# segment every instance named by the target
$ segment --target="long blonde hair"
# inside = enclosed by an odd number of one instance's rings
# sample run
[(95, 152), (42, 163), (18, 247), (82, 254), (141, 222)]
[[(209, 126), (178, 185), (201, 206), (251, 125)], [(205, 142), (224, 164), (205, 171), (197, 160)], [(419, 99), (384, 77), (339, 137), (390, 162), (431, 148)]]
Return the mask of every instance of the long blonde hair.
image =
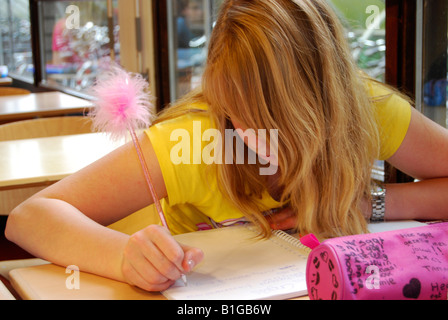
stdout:
[[(233, 127), (231, 120), (236, 120), (247, 128), (260, 129), (278, 129), (279, 176), (278, 183), (282, 187), (281, 202), (288, 203), (297, 215), (297, 229), (302, 233), (312, 232), (324, 237), (329, 237), (366, 232), (366, 222), (360, 210), (361, 199), (370, 193), (370, 179), (372, 165), (379, 152), (379, 138), (374, 112), (368, 97), (365, 80), (352, 59), (340, 22), (325, 0), (228, 0), (223, 3), (210, 42), (207, 64), (203, 77), (202, 88), (174, 107), (179, 107), (191, 101), (202, 100), (208, 104), (217, 127), (221, 132)], [(258, 201), (266, 187), (266, 177), (260, 176), (257, 165), (224, 165), (217, 165), (219, 183), (223, 192), (246, 216), (260, 225), (265, 236), (270, 234), (269, 227)]]

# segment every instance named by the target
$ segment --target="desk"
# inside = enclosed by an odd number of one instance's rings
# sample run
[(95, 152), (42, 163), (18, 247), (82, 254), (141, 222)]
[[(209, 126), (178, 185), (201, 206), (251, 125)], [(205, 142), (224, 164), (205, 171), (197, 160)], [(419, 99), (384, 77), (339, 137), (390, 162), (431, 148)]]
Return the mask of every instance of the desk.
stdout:
[[(0, 142), (0, 198), (5, 199), (1, 201), (0, 215), (9, 213), (11, 209), (33, 194), (47, 186), (81, 169), (109, 153), (124, 143), (124, 139), (116, 142), (109, 139), (105, 133), (90, 133), (84, 134), (41, 138)], [(5, 194), (20, 192), (20, 195)]]
[(67, 114), (82, 113), (89, 110), (93, 106), (91, 102), (83, 99), (59, 92), (45, 92), (41, 93), (34, 93), (27, 95), (22, 95), (6, 96), (0, 97), (0, 123), (22, 120), (37, 117), (41, 117), (58, 116)]
[(2, 77), (4, 78), (0, 78), (0, 86), (10, 86), (13, 82), (12, 78), (8, 77)]
[(20, 296), (23, 300), (167, 300), (161, 293), (151, 293), (131, 286), (125, 283), (112, 280), (91, 274), (81, 272), (79, 275), (79, 289), (71, 289), (67, 288), (66, 282), (73, 273), (73, 271), (66, 272), (65, 268), (50, 264), (12, 270), (10, 274), (11, 283), (14, 289)]
[(3, 283), (3, 282), (0, 281), (0, 301), (3, 300), (15, 300), (14, 296), (12, 295)]
[[(11, 283), (13, 287), (23, 300), (29, 300), (167, 300), (161, 293), (151, 293), (131, 286), (125, 283), (120, 282), (101, 277), (96, 275), (80, 272), (79, 277), (80, 289), (68, 289), (66, 283), (67, 279), (73, 274), (72, 270), (66, 273), (66, 269), (52, 264), (36, 266), (12, 270), (10, 274)], [(310, 300), (307, 296), (292, 300)]]
[(77, 171), (109, 153), (118, 147), (124, 144), (123, 139), (117, 142), (110, 140), (106, 134), (99, 133), (84, 134), (41, 138), (9, 141), (0, 142), (0, 190), (4, 190), (31, 185), (44, 184), (57, 181)]

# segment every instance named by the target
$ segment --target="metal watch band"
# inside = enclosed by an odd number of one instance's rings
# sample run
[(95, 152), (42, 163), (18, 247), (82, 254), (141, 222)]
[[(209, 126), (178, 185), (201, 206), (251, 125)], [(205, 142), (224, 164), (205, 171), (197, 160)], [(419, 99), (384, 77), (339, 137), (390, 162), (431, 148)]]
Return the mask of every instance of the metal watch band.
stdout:
[(385, 211), (385, 202), (386, 190), (384, 187), (380, 187), (378, 186), (375, 191), (372, 192), (372, 214), (370, 220), (372, 222), (380, 222), (384, 221)]

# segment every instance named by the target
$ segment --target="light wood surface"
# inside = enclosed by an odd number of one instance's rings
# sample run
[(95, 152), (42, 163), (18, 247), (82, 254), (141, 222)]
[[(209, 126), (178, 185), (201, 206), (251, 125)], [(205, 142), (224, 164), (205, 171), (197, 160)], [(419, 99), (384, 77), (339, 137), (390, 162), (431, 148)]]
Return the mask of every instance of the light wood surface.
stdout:
[(11, 270), (10, 275), (11, 282), (14, 288), (21, 298), (27, 300), (166, 300), (162, 294), (158, 293), (150, 293), (131, 286), (127, 284), (91, 274), (79, 272), (79, 290), (75, 286), (77, 279), (71, 269), (66, 272), (66, 268), (51, 264), (32, 267)]
[(8, 122), (22, 120), (37, 117), (45, 117), (87, 112), (92, 106), (92, 102), (60, 92), (44, 92), (42, 93), (34, 93), (26, 95), (4, 96), (0, 96), (0, 122)]
[(106, 134), (100, 133), (85, 134), (51, 137), (0, 142), (0, 190), (9, 190), (21, 187), (30, 187), (40, 185), (44, 185), (61, 179), (77, 171), (109, 153), (124, 143), (124, 139), (119, 141), (112, 141)]
[(0, 86), (7, 86), (12, 85), (13, 81), (13, 79), (9, 77), (2, 77), (4, 78), (0, 78)]
[(15, 300), (14, 296), (11, 293), (6, 287), (3, 283), (3, 282), (0, 281), (0, 300)]
[(28, 90), (20, 88), (10, 87), (0, 87), (0, 96), (6, 96), (23, 95), (27, 95), (32, 93)]
[(4, 261), (0, 261), (0, 276), (9, 281), (10, 281), (9, 272), (14, 269), (24, 268), (41, 265), (45, 264), (49, 264), (50, 263), (46, 261), (41, 259), (35, 258), (30, 258), (28, 259), (8, 260)]
[[(58, 117), (42, 118), (18, 121), (6, 124), (0, 125), (0, 141), (16, 140), (66, 135), (88, 133), (92, 133), (92, 122), (89, 117), (77, 116), (72, 116), (68, 117)], [(8, 215), (18, 205), (22, 202), (47, 186), (47, 183), (37, 186), (27, 186), (19, 189), (9, 190), (4, 190), (0, 191), (0, 215)]]
[[(160, 293), (153, 293), (145, 291), (127, 284), (95, 275), (82, 272), (79, 272), (79, 277), (76, 279), (73, 271), (53, 264), (46, 264), (25, 268), (14, 269), (9, 274), (13, 288), (20, 296), (23, 300), (168, 300)], [(291, 300), (309, 300), (309, 296), (303, 296)], [(74, 286), (79, 279), (79, 290)]]

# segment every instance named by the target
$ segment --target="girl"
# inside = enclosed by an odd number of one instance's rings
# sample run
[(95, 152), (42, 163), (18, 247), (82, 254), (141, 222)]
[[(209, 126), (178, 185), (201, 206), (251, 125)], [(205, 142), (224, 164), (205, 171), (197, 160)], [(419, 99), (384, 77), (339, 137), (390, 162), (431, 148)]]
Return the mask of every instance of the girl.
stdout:
[[(35, 255), (61, 265), (77, 265), (82, 270), (126, 282), (150, 291), (166, 290), (184, 272), (189, 272), (203, 257), (201, 250), (177, 243), (171, 235), (250, 220), (259, 225), (263, 235), (268, 236), (270, 228), (295, 229), (302, 233), (312, 232), (327, 237), (366, 232), (367, 220), (423, 219), (447, 218), (448, 132), (417, 113), (406, 100), (391, 90), (366, 78), (357, 68), (351, 58), (340, 23), (324, 0), (225, 0), (212, 35), (202, 86), (165, 111), (140, 139), (147, 163), (163, 206), (171, 233), (159, 226), (150, 226), (130, 236), (104, 227), (152, 203), (133, 145), (126, 145), (88, 167), (39, 193), (16, 208), (9, 217), (6, 233), (7, 237)], [(214, 154), (208, 148), (209, 129), (216, 129), (225, 136), (226, 129), (241, 129), (246, 145), (245, 161), (251, 149), (262, 154), (252, 141), (263, 140), (253, 134), (262, 129), (279, 135), (267, 134), (265, 144), (273, 147), (265, 151), (277, 169), (270, 175), (262, 175), (260, 169), (266, 166), (266, 161), (236, 163), (206, 164), (197, 154), (178, 149), (182, 136), (194, 145), (199, 123), (202, 151)], [(383, 159), (421, 181), (417, 183), (384, 186), (373, 198), (373, 208), (370, 201), (372, 165), (375, 159)], [(222, 143), (222, 158), (237, 159), (237, 147), (226, 149)]]

